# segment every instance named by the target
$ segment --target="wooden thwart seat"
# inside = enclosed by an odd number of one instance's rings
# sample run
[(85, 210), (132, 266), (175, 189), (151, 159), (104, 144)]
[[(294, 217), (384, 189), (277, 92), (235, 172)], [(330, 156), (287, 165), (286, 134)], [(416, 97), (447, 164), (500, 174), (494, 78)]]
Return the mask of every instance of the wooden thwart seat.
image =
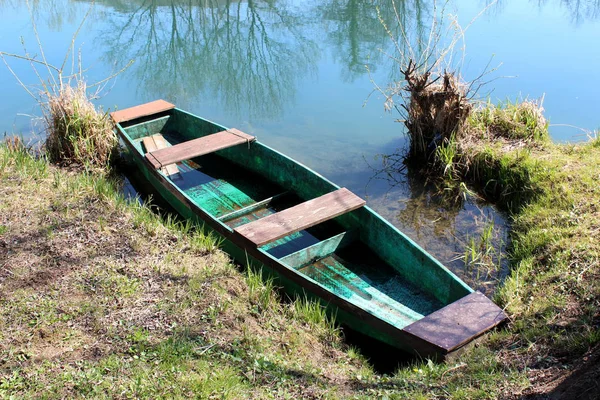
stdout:
[(151, 152), (146, 154), (148, 161), (157, 169), (161, 168), (164, 166), (186, 160), (237, 145), (254, 141), (255, 137), (245, 133), (236, 129), (229, 129), (220, 132), (184, 142), (173, 146)]
[(366, 202), (347, 189), (342, 188), (335, 191), (297, 205), (266, 217), (235, 228), (235, 232), (256, 246), (260, 246), (299, 231), (303, 230), (340, 215), (364, 206)]
[(478, 291), (470, 294), (458, 300), (412, 324), (404, 328), (405, 331), (435, 346), (442, 355), (453, 351), (504, 321), (507, 317), (503, 311), (484, 295)]
[[(154, 135), (143, 138), (143, 143), (147, 153), (149, 153), (163, 148), (167, 148), (168, 145), (162, 134), (159, 133)], [(169, 176), (174, 175), (179, 173), (179, 169), (177, 168), (176, 164), (170, 164), (161, 168), (162, 172)]]
[(163, 100), (157, 100), (152, 102), (147, 103), (129, 108), (113, 112), (110, 114), (115, 123), (119, 123), (143, 117), (170, 110), (176, 107), (174, 104), (167, 102)]

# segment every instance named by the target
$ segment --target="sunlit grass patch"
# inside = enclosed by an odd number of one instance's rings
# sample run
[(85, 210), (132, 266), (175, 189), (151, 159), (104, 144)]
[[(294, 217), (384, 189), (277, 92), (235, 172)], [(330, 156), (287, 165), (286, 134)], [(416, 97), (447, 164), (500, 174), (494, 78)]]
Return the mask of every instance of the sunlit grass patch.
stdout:
[(21, 178), (38, 179), (42, 179), (47, 176), (48, 168), (48, 163), (42, 158), (37, 156), (17, 137), (7, 137), (0, 141), (0, 179), (9, 171)]
[(273, 279), (269, 278), (263, 279), (263, 275), (262, 270), (256, 270), (252, 267), (248, 267), (246, 271), (246, 281), (248, 288), (248, 299), (253, 306), (255, 312), (260, 313), (270, 308), (278, 302), (278, 298), (276, 293)]
[(119, 272), (118, 268), (105, 264), (104, 267), (93, 271), (83, 271), (80, 275), (80, 286), (83, 291), (98, 296), (121, 299), (133, 296), (138, 293), (140, 284), (139, 278), (133, 277), (129, 277), (124, 272)]
[[(255, 270), (240, 272), (223, 253), (215, 249), (219, 241), (193, 224), (152, 212), (148, 205), (126, 202), (118, 192), (115, 180), (90, 174), (66, 172), (49, 165), (35, 182), (20, 177), (19, 168), (45, 161), (27, 157), (18, 162), (10, 157), (0, 179), (5, 190), (0, 199), (11, 208), (0, 208), (0, 226), (8, 227), (0, 238), (11, 246), (10, 273), (3, 273), (2, 288), (11, 294), (0, 301), (0, 356), (6, 369), (0, 373), (0, 396), (35, 397), (47, 392), (58, 397), (89, 396), (161, 396), (196, 393), (228, 398), (312, 397), (467, 398), (496, 398), (527, 387), (527, 371), (554, 365), (568, 355), (580, 355), (599, 342), (596, 313), (600, 291), (597, 274), (599, 246), (592, 233), (598, 227), (599, 194), (595, 179), (599, 168), (598, 146), (588, 144), (568, 147), (546, 145), (544, 149), (516, 154), (496, 153), (493, 145), (486, 149), (486, 162), (501, 167), (495, 174), (504, 182), (525, 182), (535, 195), (514, 210), (511, 258), (514, 270), (495, 297), (512, 318), (510, 327), (491, 334), (456, 359), (442, 365), (420, 360), (399, 368), (396, 374), (379, 374), (357, 350), (347, 349), (340, 339), (339, 330), (320, 303), (300, 298), (286, 303), (280, 300), (274, 283)], [(472, 262), (477, 263), (494, 251), (489, 248), (493, 227), (490, 223), (474, 241)], [(497, 186), (501, 194), (517, 204), (523, 194)], [(1, 148), (0, 159), (9, 151)], [(31, 240), (16, 240), (25, 235)]]
[[(255, 270), (241, 272), (218, 248), (220, 240), (194, 224), (153, 212), (148, 204), (126, 201), (119, 193), (117, 180), (104, 175), (62, 170), (34, 157), (22, 157), (1, 146), (0, 160), (7, 160), (0, 181), (4, 191), (0, 192), (0, 226), (8, 227), (0, 238), (0, 253), (5, 243), (10, 250), (8, 262), (1, 271), (0, 332), (0, 359), (5, 367), (0, 373), (0, 397), (134, 397), (197, 396), (228, 398), (270, 398), (335, 397), (358, 364), (366, 371), (371, 367), (359, 358), (351, 359), (343, 353), (338, 331), (318, 304), (307, 306), (304, 317), (295, 314), (293, 303), (280, 302), (274, 283)], [(46, 164), (44, 173), (37, 180), (25, 179), (21, 170), (40, 162)]]
[(295, 318), (305, 322), (316, 332), (331, 340), (335, 340), (335, 337), (339, 329), (336, 324), (334, 315), (328, 315), (326, 311), (326, 307), (322, 305), (319, 301), (306, 298), (298, 298), (292, 302)]
[[(543, 149), (531, 150), (525, 159), (514, 158), (515, 168), (506, 169), (506, 182), (517, 182), (525, 177), (534, 196), (522, 197), (517, 190), (506, 191), (504, 196), (519, 205), (513, 217), (510, 254), (512, 271), (495, 296), (505, 307), (512, 320), (510, 327), (515, 336), (505, 341), (512, 351), (505, 356), (508, 361), (527, 365), (534, 370), (551, 369), (561, 363), (571, 363), (598, 344), (598, 308), (600, 304), (600, 245), (594, 234), (600, 223), (599, 203), (600, 187), (597, 183), (597, 172), (600, 167), (600, 154), (593, 138), (590, 142), (574, 145), (545, 145)], [(495, 155), (501, 159), (507, 155)]]
[(472, 112), (467, 120), (467, 132), (478, 137), (504, 138), (511, 140), (522, 140), (532, 142), (545, 142), (549, 140), (548, 128), (549, 124), (543, 113), (544, 109), (542, 105), (542, 100), (538, 101), (524, 99), (520, 101), (513, 101), (508, 100), (497, 105), (493, 105), (490, 101), (481, 105)]

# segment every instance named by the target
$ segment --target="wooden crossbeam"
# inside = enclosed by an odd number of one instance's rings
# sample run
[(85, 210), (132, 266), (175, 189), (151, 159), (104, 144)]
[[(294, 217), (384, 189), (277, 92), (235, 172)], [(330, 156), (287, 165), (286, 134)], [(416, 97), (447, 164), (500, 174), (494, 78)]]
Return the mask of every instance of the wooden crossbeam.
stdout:
[(169, 147), (151, 152), (146, 154), (148, 161), (157, 169), (161, 168), (164, 166), (210, 153), (233, 146), (254, 141), (255, 137), (245, 133), (236, 129), (230, 129), (224, 131), (191, 140)]
[(266, 217), (235, 228), (235, 232), (255, 245), (260, 246), (313, 226), (365, 205), (365, 201), (357, 196), (346, 188), (342, 188), (335, 191), (297, 205)]
[(174, 104), (167, 102), (163, 100), (157, 100), (152, 102), (151, 102), (121, 110), (110, 113), (111, 117), (115, 123), (120, 123), (138, 118), (155, 114), (175, 108)]
[[(147, 152), (149, 153), (157, 150), (163, 148), (167, 148), (168, 144), (162, 135), (159, 133), (154, 135), (142, 138), (142, 141)], [(179, 173), (179, 170), (176, 164), (170, 164), (161, 168), (162, 172), (169, 176), (174, 175)]]

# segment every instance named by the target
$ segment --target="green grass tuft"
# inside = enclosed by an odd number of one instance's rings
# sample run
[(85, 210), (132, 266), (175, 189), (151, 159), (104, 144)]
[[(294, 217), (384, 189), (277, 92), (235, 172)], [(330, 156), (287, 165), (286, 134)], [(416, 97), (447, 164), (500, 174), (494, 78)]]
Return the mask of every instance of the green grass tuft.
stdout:
[(254, 306), (253, 311), (259, 314), (273, 306), (278, 300), (275, 290), (274, 282), (272, 278), (263, 279), (263, 275), (262, 270), (256, 270), (252, 267), (248, 267), (246, 270), (246, 281), (248, 288), (248, 299), (253, 306)]
[(335, 316), (329, 315), (327, 313), (326, 307), (316, 300), (311, 300), (305, 297), (306, 298), (297, 298), (293, 303), (294, 317), (305, 322), (318, 331), (322, 332), (325, 337), (333, 338), (338, 334), (339, 329), (335, 322)]
[(545, 142), (549, 141), (549, 137), (548, 128), (549, 124), (543, 114), (543, 108), (541, 102), (529, 100), (518, 101), (512, 102), (508, 100), (495, 106), (489, 101), (472, 112), (467, 120), (467, 132), (476, 137), (482, 137), (503, 138), (511, 140), (522, 140), (536, 142)]
[[(48, 171), (48, 164), (44, 158), (36, 156), (31, 150), (25, 146), (22, 140), (17, 137), (9, 137), (0, 143), (0, 178), (10, 170), (19, 176), (19, 178), (28, 178), (36, 180), (44, 179), (47, 175)], [(16, 168), (12, 168), (13, 164)]]

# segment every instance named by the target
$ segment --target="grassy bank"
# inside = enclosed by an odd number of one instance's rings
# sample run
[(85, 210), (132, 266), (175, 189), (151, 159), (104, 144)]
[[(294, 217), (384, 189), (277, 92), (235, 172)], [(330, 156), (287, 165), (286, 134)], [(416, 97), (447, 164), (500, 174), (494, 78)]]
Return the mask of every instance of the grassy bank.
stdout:
[[(490, 345), (501, 365), (511, 370), (516, 370), (528, 381), (520, 388), (515, 386), (507, 397), (518, 397), (522, 395), (547, 395), (560, 396), (564, 390), (582, 390), (570, 393), (564, 398), (595, 398), (600, 387), (596, 380), (600, 375), (600, 366), (586, 363), (587, 359), (596, 359), (600, 353), (600, 177), (600, 137), (593, 133), (588, 142), (577, 144), (556, 144), (551, 141), (541, 105), (530, 101), (495, 106), (490, 103), (470, 111), (459, 131), (438, 142), (434, 148), (411, 156), (425, 162), (422, 171), (454, 202), (471, 189), (508, 212), (511, 222), (509, 258), (511, 269), (509, 277), (502, 283), (496, 296), (497, 303), (504, 307), (511, 320), (507, 327), (497, 335), (498, 342)], [(414, 141), (424, 135), (420, 133), (410, 138)]]
[(598, 342), (600, 287), (598, 230), (600, 226), (600, 140), (577, 146), (545, 144), (529, 149), (502, 149), (484, 145), (471, 155), (493, 178), (495, 192), (513, 206), (512, 273), (496, 297), (512, 318), (508, 326), (490, 334), (450, 362), (441, 365), (418, 359), (399, 367), (395, 373), (380, 375), (358, 351), (345, 345), (340, 332), (325, 319), (321, 308), (313, 303), (280, 301), (272, 283), (261, 281), (257, 275), (239, 270), (218, 248), (218, 240), (196, 233), (193, 228), (156, 215), (146, 207), (125, 201), (119, 193), (118, 183), (105, 177), (60, 169), (21, 150), (0, 145), (0, 397), (72, 397), (153, 398), (166, 396), (213, 398), (366, 398), (381, 396), (392, 398), (497, 398), (552, 391)]
[[(554, 390), (573, 371), (586, 364), (584, 360), (591, 354), (597, 354), (600, 340), (600, 225), (600, 139), (595, 138), (584, 144), (562, 145), (547, 142), (518, 149), (493, 149), (492, 143), (484, 143), (470, 155), (479, 173), (469, 175), (485, 194), (497, 199), (503, 206), (512, 211), (511, 274), (501, 288), (498, 297), (499, 302), (505, 306), (511, 318), (511, 324), (504, 333), (499, 354), (506, 364), (519, 368), (527, 375), (530, 385), (524, 393), (545, 393)], [(597, 381), (590, 381), (580, 395), (571, 394), (572, 398), (587, 398), (585, 394), (595, 396), (599, 388)], [(600, 365), (588, 367), (598, 369)]]
[(343, 347), (335, 328), (325, 320), (321, 306), (301, 301), (286, 303), (278, 301), (276, 293), (255, 274), (240, 272), (218, 248), (216, 239), (196, 233), (190, 226), (162, 219), (145, 207), (125, 201), (117, 192), (118, 185), (107, 178), (61, 170), (20, 150), (12, 151), (2, 145), (0, 155), (0, 398), (67, 397), (153, 398), (168, 396), (196, 396), (202, 398), (270, 398), (329, 397), (343, 394), (364, 366), (357, 353), (339, 350)]

